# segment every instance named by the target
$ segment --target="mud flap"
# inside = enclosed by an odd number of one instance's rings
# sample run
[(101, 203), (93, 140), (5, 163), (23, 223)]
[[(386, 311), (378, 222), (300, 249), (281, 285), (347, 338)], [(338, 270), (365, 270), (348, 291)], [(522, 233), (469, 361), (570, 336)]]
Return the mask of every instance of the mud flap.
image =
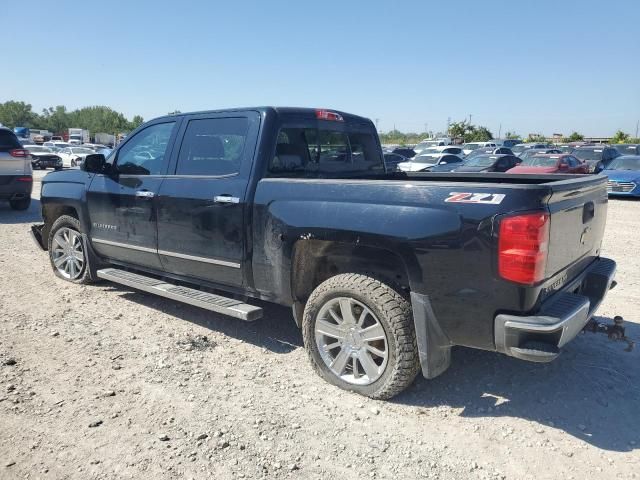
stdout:
[(416, 336), (421, 368), (423, 376), (428, 379), (434, 378), (446, 371), (450, 365), (451, 361), (451, 343), (442, 330), (436, 318), (427, 296), (411, 292), (411, 300)]
[(30, 227), (30, 234), (32, 238), (38, 247), (44, 251), (46, 251), (48, 246), (44, 244), (42, 235), (42, 231), (45, 225), (43, 224), (35, 224)]

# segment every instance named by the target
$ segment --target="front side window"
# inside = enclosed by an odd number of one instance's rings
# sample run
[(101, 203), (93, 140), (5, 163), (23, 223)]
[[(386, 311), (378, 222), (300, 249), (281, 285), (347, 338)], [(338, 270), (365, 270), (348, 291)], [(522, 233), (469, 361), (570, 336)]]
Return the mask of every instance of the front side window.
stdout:
[(158, 175), (162, 174), (162, 170), (164, 158), (175, 122), (169, 122), (150, 126), (139, 132), (125, 143), (118, 151), (116, 163), (118, 172), (122, 174), (147, 175)]
[(384, 173), (384, 163), (373, 133), (361, 132), (348, 132), (309, 128), (284, 128), (279, 131), (275, 154), (269, 166), (269, 173), (273, 176), (282, 175), (308, 177), (338, 176), (342, 174), (373, 173)]
[(222, 176), (235, 174), (239, 172), (249, 125), (248, 119), (243, 117), (235, 118), (215, 118), (191, 120), (186, 129), (180, 150), (176, 173), (178, 175)]

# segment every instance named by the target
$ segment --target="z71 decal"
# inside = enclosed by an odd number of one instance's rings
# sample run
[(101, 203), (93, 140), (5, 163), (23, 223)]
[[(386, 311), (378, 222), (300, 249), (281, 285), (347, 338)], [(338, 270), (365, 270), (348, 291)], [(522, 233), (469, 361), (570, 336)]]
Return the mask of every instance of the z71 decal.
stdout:
[(500, 204), (505, 197), (505, 194), (483, 193), (467, 193), (451, 192), (449, 197), (444, 201), (448, 203), (463, 203), (486, 204)]

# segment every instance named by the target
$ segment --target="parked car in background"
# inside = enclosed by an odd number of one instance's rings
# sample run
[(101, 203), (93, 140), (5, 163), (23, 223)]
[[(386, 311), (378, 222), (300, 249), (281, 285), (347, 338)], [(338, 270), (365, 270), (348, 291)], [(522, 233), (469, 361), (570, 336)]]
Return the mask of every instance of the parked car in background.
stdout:
[(406, 147), (399, 147), (394, 149), (393, 149), (391, 153), (393, 153), (401, 155), (407, 158), (413, 158), (416, 154), (416, 153), (412, 148)]
[(456, 155), (447, 154), (440, 157), (437, 164), (427, 170), (430, 172), (451, 172), (455, 171), (459, 168), (464, 165), (465, 161), (466, 160)]
[(398, 164), (398, 170), (405, 172), (411, 172), (430, 171), (432, 167), (441, 164), (447, 164), (460, 163), (462, 162), (462, 158), (456, 155), (448, 154), (440, 154), (436, 155), (430, 154), (420, 154), (410, 159), (406, 162)]
[(435, 147), (431, 147), (423, 150), (418, 154), (425, 155), (440, 156), (444, 154), (448, 154), (457, 155), (462, 157), (463, 151), (460, 146), (437, 146)]
[(60, 142), (64, 141), (64, 138), (62, 136), (52, 136), (51, 139), (52, 143), (54, 141), (62, 141)]
[(87, 155), (91, 155), (96, 153), (91, 149), (83, 147), (77, 147), (72, 145), (72, 146), (64, 148), (58, 151), (57, 154), (62, 159), (64, 167), (73, 167), (80, 166)]
[(31, 194), (33, 183), (31, 159), (29, 153), (22, 145), (13, 131), (4, 127), (0, 127), (0, 200), (8, 200), (12, 209), (17, 210), (25, 210), (30, 207), (31, 199)]
[(517, 156), (521, 156), (519, 155), (526, 150), (531, 149), (550, 148), (551, 146), (546, 143), (535, 143), (520, 143), (516, 145), (511, 147), (512, 152)]
[(576, 147), (571, 145), (565, 144), (559, 144), (554, 146), (563, 153), (568, 153), (566, 154), (572, 153), (575, 148)]
[(407, 162), (409, 159), (399, 154), (391, 153), (383, 153), (385, 165), (387, 172), (392, 172), (399, 171), (398, 167), (397, 167), (399, 163)]
[(640, 197), (640, 155), (626, 155), (618, 157), (611, 161), (607, 168), (601, 172), (608, 177), (608, 192), (610, 196), (627, 196)]
[(590, 172), (595, 172), (596, 168), (601, 169), (606, 169), (611, 161), (621, 155), (615, 148), (607, 145), (591, 145), (589, 146), (580, 146), (573, 150), (572, 154), (581, 160), (587, 163)]
[(636, 144), (615, 144), (610, 146), (614, 148), (622, 155), (640, 155), (640, 145)]
[(462, 145), (463, 153), (464, 155), (468, 155), (474, 150), (481, 148), (495, 148), (499, 145), (492, 141), (487, 142), (469, 142)]
[(30, 153), (32, 167), (35, 169), (40, 169), (53, 168), (56, 170), (60, 170), (63, 166), (62, 159), (49, 148), (47, 147), (35, 145), (29, 145), (24, 147)]
[(538, 154), (525, 159), (517, 166), (509, 170), (508, 173), (531, 174), (565, 173), (578, 174), (585, 174), (589, 173), (588, 166), (583, 162), (571, 154)]
[(517, 156), (523, 160), (524, 160), (533, 156), (544, 154), (562, 154), (562, 151), (556, 148), (532, 148), (530, 149), (526, 149)]
[(464, 163), (454, 171), (458, 172), (504, 172), (518, 165), (522, 161), (517, 157), (513, 155), (496, 154), (498, 155), (488, 154), (481, 155), (477, 155), (471, 158), (465, 159)]
[(484, 149), (486, 148), (481, 148), (474, 150), (464, 158), (472, 158), (478, 155), (514, 155), (510, 148), (504, 147), (498, 147), (496, 148), (492, 148)]
[(512, 148), (516, 145), (520, 144), (521, 140), (517, 139), (505, 139), (503, 140), (499, 140), (501, 146), (508, 148)]

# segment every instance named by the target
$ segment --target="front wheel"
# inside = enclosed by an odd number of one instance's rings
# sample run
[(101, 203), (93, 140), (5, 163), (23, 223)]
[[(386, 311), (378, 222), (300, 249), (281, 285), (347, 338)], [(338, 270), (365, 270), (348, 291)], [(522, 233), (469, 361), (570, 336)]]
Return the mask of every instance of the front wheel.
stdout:
[(60, 278), (75, 283), (87, 284), (93, 281), (88, 263), (88, 258), (82, 238), (80, 224), (79, 220), (71, 216), (63, 215), (56, 220), (51, 227), (48, 242), (48, 248), (51, 264), (56, 275)]
[(369, 276), (356, 274), (341, 274), (328, 279), (315, 289), (306, 304), (303, 320), (303, 335), (305, 347), (316, 370), (325, 380), (339, 387), (376, 399), (388, 399), (398, 394), (412, 383), (419, 370), (419, 361), (410, 303), (391, 287)]

